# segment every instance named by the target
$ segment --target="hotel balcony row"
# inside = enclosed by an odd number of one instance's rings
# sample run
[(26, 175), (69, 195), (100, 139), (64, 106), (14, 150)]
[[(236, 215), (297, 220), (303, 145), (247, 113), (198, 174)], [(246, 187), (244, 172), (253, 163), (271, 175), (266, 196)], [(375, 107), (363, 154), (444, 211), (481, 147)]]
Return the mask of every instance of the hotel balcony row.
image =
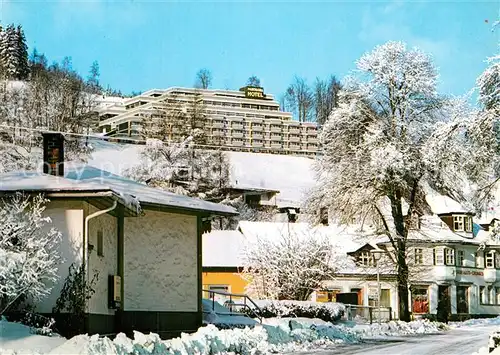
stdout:
[(212, 129), (209, 135), (218, 137), (223, 136), (239, 138), (251, 139), (255, 139), (276, 140), (287, 142), (308, 143), (318, 143), (319, 141), (316, 136), (308, 136), (280, 134), (275, 134), (268, 132), (248, 132), (241, 130), (234, 130)]

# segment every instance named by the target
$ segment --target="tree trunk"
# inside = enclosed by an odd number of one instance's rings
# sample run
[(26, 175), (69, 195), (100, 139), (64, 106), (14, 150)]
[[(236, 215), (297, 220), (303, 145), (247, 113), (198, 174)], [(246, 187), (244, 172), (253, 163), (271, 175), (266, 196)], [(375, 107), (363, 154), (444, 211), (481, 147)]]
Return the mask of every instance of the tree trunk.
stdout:
[(399, 302), (399, 316), (400, 320), (410, 322), (409, 300), (408, 283), (408, 267), (406, 259), (406, 244), (402, 241), (398, 241), (397, 269), (397, 273)]
[(399, 304), (399, 318), (403, 321), (410, 321), (409, 301), (408, 298), (409, 295), (408, 290), (408, 267), (406, 257), (406, 236), (405, 229), (406, 227), (404, 221), (401, 200), (401, 195), (398, 190), (394, 195), (389, 197), (391, 202), (391, 209), (397, 236), (396, 244), (397, 250), (396, 249), (397, 269), (397, 280)]

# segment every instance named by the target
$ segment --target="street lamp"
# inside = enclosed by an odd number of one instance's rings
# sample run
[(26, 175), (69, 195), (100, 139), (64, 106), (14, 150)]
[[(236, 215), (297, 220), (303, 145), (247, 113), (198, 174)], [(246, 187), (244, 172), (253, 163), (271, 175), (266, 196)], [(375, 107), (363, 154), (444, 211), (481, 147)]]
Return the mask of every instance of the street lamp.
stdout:
[(373, 255), (373, 257), (376, 264), (377, 274), (378, 296), (377, 294), (378, 302), (378, 322), (380, 325), (381, 321), (381, 310), (380, 306), (381, 300), (381, 287), (380, 278), (379, 261), (384, 251), (380, 249), (373, 249), (369, 252)]

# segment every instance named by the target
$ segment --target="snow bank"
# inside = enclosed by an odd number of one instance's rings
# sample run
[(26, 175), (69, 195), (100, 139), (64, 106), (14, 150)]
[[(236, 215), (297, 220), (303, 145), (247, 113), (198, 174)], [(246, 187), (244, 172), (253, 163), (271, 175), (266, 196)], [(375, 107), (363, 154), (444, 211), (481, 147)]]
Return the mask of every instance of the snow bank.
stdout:
[(14, 354), (45, 353), (67, 341), (66, 339), (57, 335), (47, 336), (33, 334), (31, 328), (19, 323), (8, 322), (4, 320), (0, 320), (0, 354)]
[[(106, 338), (101, 338), (97, 335), (81, 335), (74, 337), (55, 348), (48, 346), (44, 339), (51, 339), (44, 337), (36, 342), (47, 345), (46, 349), (31, 347), (21, 347), (19, 342), (12, 352), (0, 350), (1, 354), (32, 354), (37, 353), (54, 354), (85, 354), (89, 355), (118, 354), (174, 354), (178, 355), (191, 354), (206, 354), (229, 353), (247, 354), (264, 353), (279, 353), (310, 350), (325, 346), (331, 347), (336, 344), (347, 344), (359, 342), (365, 337), (412, 335), (416, 334), (435, 333), (443, 329), (442, 324), (421, 320), (408, 323), (398, 321), (380, 325), (360, 326), (350, 322), (335, 325), (322, 321), (306, 320), (298, 318), (276, 318), (265, 321), (269, 324), (259, 325), (252, 328), (237, 329), (218, 329), (213, 324), (201, 328), (194, 334), (183, 334), (178, 338), (162, 341), (157, 334), (151, 333), (147, 335), (139, 332), (134, 332), (134, 338), (130, 339), (121, 333), (113, 340)], [(46, 351), (49, 347), (54, 349)]]
[(430, 334), (438, 333), (450, 328), (443, 323), (432, 322), (425, 320), (419, 320), (408, 322), (398, 321), (391, 321), (386, 323), (366, 325), (356, 325), (352, 328), (355, 333), (362, 338), (366, 338), (386, 336), (402, 336), (407, 335)]
[(500, 325), (500, 315), (499, 317), (491, 318), (484, 318), (470, 319), (465, 321), (459, 322), (449, 322), (449, 325), (452, 327), (458, 328), (466, 326), (474, 326), (495, 325)]

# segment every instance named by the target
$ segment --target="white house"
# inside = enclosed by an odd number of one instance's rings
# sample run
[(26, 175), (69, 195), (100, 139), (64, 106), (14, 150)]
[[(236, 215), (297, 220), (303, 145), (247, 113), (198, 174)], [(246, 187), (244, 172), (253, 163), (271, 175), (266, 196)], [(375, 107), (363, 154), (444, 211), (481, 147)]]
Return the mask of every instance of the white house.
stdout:
[[(438, 301), (446, 295), (449, 300), (449, 311), (453, 318), (463, 318), (496, 315), (500, 314), (500, 243), (493, 231), (493, 226), (474, 224), (473, 215), (457, 204), (443, 205), (435, 205), (430, 201), (431, 208), (441, 213), (419, 217), (408, 235), (408, 263), (410, 267), (410, 303), (411, 311), (414, 316), (436, 314)], [(244, 222), (240, 222), (238, 232), (242, 237), (234, 238), (238, 245), (226, 242), (228, 236), (215, 232), (204, 235), (204, 273), (218, 273), (218, 287), (224, 284), (223, 272), (227, 273), (227, 289), (232, 290), (235, 274), (244, 267), (242, 255), (248, 242), (260, 238), (278, 238), (289, 233), (306, 233), (311, 232), (328, 235), (337, 249), (349, 256), (354, 263), (340, 269), (335, 279), (324, 282), (324, 288), (315, 292), (312, 297), (319, 301), (336, 301), (338, 294), (357, 293), (353, 303), (362, 306), (378, 306), (377, 267), (371, 250), (376, 249), (390, 251), (392, 246), (386, 237), (377, 237), (373, 226), (343, 226), (333, 225), (312, 227), (306, 223)], [(380, 307), (391, 308), (393, 318), (398, 318), (398, 298), (395, 265), (384, 255), (379, 262), (380, 280)], [(231, 245), (231, 250), (225, 250), (225, 245)], [(387, 309), (382, 316), (388, 317)], [(205, 287), (210, 288), (209, 284), (205, 281)]]
[(137, 330), (145, 332), (153, 331), (164, 337), (177, 335), (182, 331), (195, 331), (202, 323), (201, 289), (202, 285), (202, 234), (208, 220), (213, 215), (236, 215), (233, 208), (156, 189), (88, 166), (79, 166), (65, 170), (63, 177), (33, 172), (22, 172), (8, 173), (0, 176), (0, 195), (4, 197), (14, 193), (34, 194), (43, 193), (50, 201), (45, 212), (52, 220), (51, 226), (56, 227), (63, 235), (61, 252), (64, 262), (59, 269), (59, 280), (49, 297), (36, 306), (36, 311), (56, 318), (58, 330), (65, 329), (69, 314), (55, 315), (51, 314), (72, 263), (78, 266), (84, 262), (87, 281), (98, 275), (95, 293), (87, 304), (81, 328), (73, 331), (107, 334)]

